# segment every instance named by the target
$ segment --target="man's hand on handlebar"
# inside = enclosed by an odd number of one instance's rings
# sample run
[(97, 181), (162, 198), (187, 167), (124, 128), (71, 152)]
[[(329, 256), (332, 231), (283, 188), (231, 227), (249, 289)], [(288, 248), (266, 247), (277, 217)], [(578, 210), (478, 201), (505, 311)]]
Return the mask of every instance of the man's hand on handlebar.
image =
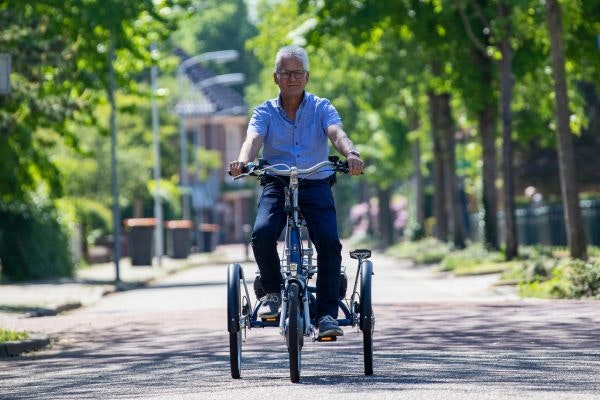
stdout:
[(349, 174), (353, 176), (356, 176), (361, 174), (363, 170), (363, 161), (357, 156), (353, 154), (348, 154), (347, 159), (348, 166), (349, 170)]
[(229, 167), (229, 174), (233, 177), (239, 176), (240, 175), (244, 172), (244, 168), (246, 164), (245, 162), (237, 160), (238, 161), (234, 161), (230, 162)]

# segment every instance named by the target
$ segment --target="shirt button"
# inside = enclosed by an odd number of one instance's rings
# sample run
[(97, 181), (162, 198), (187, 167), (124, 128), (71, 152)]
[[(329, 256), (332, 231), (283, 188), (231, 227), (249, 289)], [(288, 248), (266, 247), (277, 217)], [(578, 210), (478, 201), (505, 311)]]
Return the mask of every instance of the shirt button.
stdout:
[(294, 143), (297, 145), (298, 145), (298, 142)]

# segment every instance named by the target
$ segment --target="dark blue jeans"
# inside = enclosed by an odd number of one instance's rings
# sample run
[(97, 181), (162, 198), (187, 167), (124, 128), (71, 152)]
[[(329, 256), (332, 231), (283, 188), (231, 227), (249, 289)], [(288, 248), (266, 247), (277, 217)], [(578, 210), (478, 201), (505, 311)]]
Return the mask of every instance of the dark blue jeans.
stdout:
[[(307, 224), (308, 232), (318, 254), (317, 259), (318, 270), (316, 286), (317, 302), (317, 317), (329, 315), (337, 319), (338, 311), (338, 301), (341, 261), (341, 245), (338, 232), (335, 206), (329, 180), (305, 180), (300, 183), (299, 192), (299, 204), (301, 212)], [(263, 192), (259, 202), (258, 211), (252, 236), (252, 247), (260, 272), (260, 282), (264, 290), (269, 293), (280, 293), (282, 280), (280, 269), (280, 261), (277, 251), (277, 241), (287, 221), (284, 211), (284, 187), (282, 183), (270, 181), (265, 184)]]

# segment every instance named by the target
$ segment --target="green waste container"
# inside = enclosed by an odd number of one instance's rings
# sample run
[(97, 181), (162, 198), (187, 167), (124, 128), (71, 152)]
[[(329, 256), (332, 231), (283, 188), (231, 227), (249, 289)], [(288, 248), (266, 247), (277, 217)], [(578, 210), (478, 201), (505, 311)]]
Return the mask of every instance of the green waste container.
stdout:
[(187, 220), (173, 220), (165, 222), (166, 236), (166, 245), (167, 255), (172, 258), (179, 259), (184, 259), (188, 257), (190, 253), (191, 239), (191, 232), (193, 225), (191, 221)]
[(154, 245), (154, 232), (156, 225), (156, 218), (131, 218), (124, 221), (125, 226), (129, 234), (129, 248), (132, 266), (151, 266), (152, 262)]

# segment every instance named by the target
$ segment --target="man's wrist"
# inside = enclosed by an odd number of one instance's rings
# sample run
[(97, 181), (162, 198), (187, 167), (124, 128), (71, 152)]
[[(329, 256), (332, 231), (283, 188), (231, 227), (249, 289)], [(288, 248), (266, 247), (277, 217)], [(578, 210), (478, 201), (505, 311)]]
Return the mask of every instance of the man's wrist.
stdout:
[(360, 158), (360, 152), (358, 150), (354, 149), (353, 149), (349, 151), (348, 150), (346, 157), (350, 156), (348, 155), (353, 155), (359, 158)]

